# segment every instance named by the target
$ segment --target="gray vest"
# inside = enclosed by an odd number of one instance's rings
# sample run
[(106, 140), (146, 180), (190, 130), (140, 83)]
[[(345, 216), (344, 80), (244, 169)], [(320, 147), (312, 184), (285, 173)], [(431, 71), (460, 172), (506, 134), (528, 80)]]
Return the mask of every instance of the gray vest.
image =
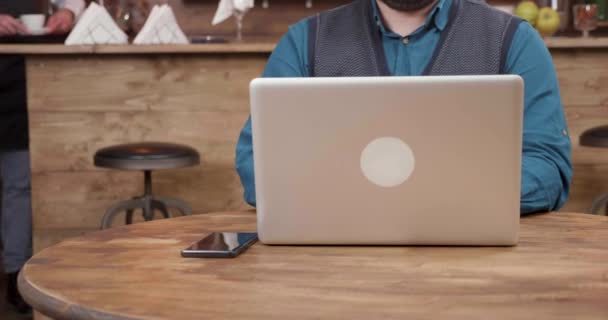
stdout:
[[(453, 0), (450, 10), (448, 24), (441, 34), (439, 42), (429, 63), (424, 70), (423, 75), (476, 75), (505, 73), (505, 61), (515, 32), (522, 20), (476, 0)], [(356, 0), (349, 4), (329, 11), (323, 12), (309, 19), (308, 59), (310, 76), (322, 77), (371, 76), (389, 76), (379, 28), (373, 17), (373, 9), (370, 0)]]

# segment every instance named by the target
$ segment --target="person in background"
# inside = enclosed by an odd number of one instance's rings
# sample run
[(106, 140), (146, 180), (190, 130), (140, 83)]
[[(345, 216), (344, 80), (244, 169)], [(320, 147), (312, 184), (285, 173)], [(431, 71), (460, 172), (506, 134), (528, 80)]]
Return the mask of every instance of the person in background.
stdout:
[[(568, 196), (572, 170), (570, 150), (571, 145), (561, 101), (556, 74), (550, 54), (538, 32), (528, 23), (476, 0), (356, 0), (350, 4), (304, 20), (290, 27), (273, 52), (264, 71), (263, 77), (362, 76), (397, 76), (487, 74), (519, 74), (524, 80), (524, 117), (520, 213), (557, 210), (563, 206)], [(242, 129), (236, 150), (236, 168), (243, 184), (245, 201), (255, 207), (256, 203), (251, 126), (250, 118)]]
[[(32, 253), (32, 221), (30, 187), (30, 162), (28, 148), (28, 125), (26, 91), (25, 65), (23, 56), (0, 55), (0, 176), (2, 183), (2, 234), (4, 271), (8, 274), (7, 301), (21, 313), (28, 313), (32, 310), (23, 300), (17, 289), (17, 276), (24, 263), (29, 259)], [(40, 12), (36, 7), (37, 0), (0, 0), (0, 37), (9, 37), (28, 34), (27, 28), (17, 19), (19, 15)], [(85, 5), (84, 0), (63, 0), (58, 3), (58, 10), (47, 19), (46, 27), (49, 33), (58, 34), (68, 33), (83, 10)]]

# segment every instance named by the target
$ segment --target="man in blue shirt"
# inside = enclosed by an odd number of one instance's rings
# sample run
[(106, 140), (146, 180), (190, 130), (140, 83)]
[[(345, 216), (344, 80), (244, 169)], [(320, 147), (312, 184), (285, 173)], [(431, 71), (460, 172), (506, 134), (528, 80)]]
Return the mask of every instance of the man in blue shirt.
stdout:
[[(505, 42), (504, 58), (500, 65), (500, 73), (520, 75), (525, 81), (521, 203), (521, 213), (557, 210), (564, 204), (568, 196), (572, 170), (570, 158), (570, 141), (561, 102), (556, 75), (550, 54), (538, 33), (528, 23), (522, 22), (514, 25), (512, 33)], [(378, 51), (383, 52), (384, 65), (389, 74), (397, 76), (413, 76), (425, 74), (437, 55), (437, 48), (445, 42), (442, 37), (450, 28), (458, 15), (453, 14), (457, 2), (478, 7), (482, 5), (472, 0), (357, 0), (372, 1), (368, 19), (376, 25), (381, 45)], [(311, 53), (310, 30), (313, 17), (302, 21), (290, 27), (273, 52), (264, 71), (264, 77), (304, 77), (315, 76), (315, 67), (310, 60), (319, 61)], [(256, 206), (252, 143), (251, 136), (251, 122), (249, 118), (242, 131), (236, 149), (236, 167), (242, 182), (247, 203)], [(491, 26), (495, 21), (487, 21), (468, 27), (482, 29)], [(473, 44), (469, 49), (475, 51), (475, 43), (486, 39), (469, 39)], [(486, 13), (498, 15), (496, 10), (483, 7)]]

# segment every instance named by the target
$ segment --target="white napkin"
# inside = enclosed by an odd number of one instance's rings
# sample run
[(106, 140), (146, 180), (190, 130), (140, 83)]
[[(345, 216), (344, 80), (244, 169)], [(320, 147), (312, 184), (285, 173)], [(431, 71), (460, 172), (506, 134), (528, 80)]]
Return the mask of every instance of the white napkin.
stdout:
[(119, 28), (105, 8), (100, 6), (93, 2), (92, 2), (82, 15), (65, 42), (66, 45), (97, 44), (128, 44), (128, 36)]
[(149, 16), (140, 32), (133, 41), (134, 44), (187, 44), (190, 42), (177, 23), (174, 13), (170, 6), (165, 4), (161, 6), (155, 5), (151, 11)]
[(216, 25), (224, 21), (232, 16), (234, 11), (236, 10), (244, 12), (254, 7), (254, 0), (220, 0), (217, 10), (212, 21), (212, 25)]

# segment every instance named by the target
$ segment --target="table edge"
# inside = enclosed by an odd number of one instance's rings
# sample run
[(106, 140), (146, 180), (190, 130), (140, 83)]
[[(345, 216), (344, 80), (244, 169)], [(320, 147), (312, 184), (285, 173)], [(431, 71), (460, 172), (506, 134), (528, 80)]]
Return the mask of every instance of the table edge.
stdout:
[[(117, 320), (138, 320), (143, 318), (134, 318), (130, 316), (116, 314), (94, 308), (67, 302), (58, 299), (31, 283), (27, 278), (27, 272), (29, 268), (29, 263), (26, 263), (19, 275), (18, 280), (18, 287), (22, 296), (37, 312), (57, 320), (85, 320), (94, 319)], [(520, 224), (522, 219), (532, 218), (535, 216), (542, 215), (583, 216), (595, 216), (586, 213), (564, 212), (548, 212), (546, 213), (534, 214), (526, 216), (520, 216)], [(203, 215), (219, 215), (250, 214), (256, 210), (244, 210), (240, 211), (214, 212)], [(150, 221), (146, 223), (161, 223), (168, 219)], [(117, 228), (129, 228), (136, 225), (125, 225)], [(189, 218), (193, 216), (183, 216), (171, 219)], [(100, 230), (92, 233), (103, 232), (105, 230)], [(57, 244), (48, 248), (51, 248), (59, 244)]]
[[(81, 306), (76, 304), (71, 304), (60, 300), (46, 293), (32, 284), (26, 278), (26, 272), (20, 272), (18, 279), (18, 288), (24, 300), (31, 305), (34, 310), (46, 316), (56, 320), (86, 320), (95, 319), (118, 320), (137, 320), (139, 319), (126, 316), (119, 316), (115, 314), (102, 311), (94, 308)], [(27, 266), (25, 266), (23, 271), (27, 271)]]
[[(48, 317), (57, 320), (88, 320), (93, 319), (116, 320), (139, 320), (142, 318), (134, 318), (129, 316), (116, 314), (86, 306), (68, 302), (58, 299), (47, 293), (42, 289), (33, 284), (27, 277), (27, 273), (30, 259), (24, 266), (18, 276), (18, 288), (24, 300), (31, 305), (33, 309)], [(255, 215), (255, 209), (247, 209), (245, 210), (239, 210), (203, 213), (194, 215), (210, 216)], [(83, 235), (63, 240), (59, 243), (42, 250), (38, 254), (48, 249), (70, 240), (80, 238), (87, 235)], [(112, 229), (136, 227), (136, 224), (119, 226)], [(146, 223), (162, 223), (168, 219), (159, 219)], [(191, 218), (193, 215), (170, 218), (177, 219)], [(107, 231), (107, 229), (94, 231), (89, 233), (95, 233)]]

